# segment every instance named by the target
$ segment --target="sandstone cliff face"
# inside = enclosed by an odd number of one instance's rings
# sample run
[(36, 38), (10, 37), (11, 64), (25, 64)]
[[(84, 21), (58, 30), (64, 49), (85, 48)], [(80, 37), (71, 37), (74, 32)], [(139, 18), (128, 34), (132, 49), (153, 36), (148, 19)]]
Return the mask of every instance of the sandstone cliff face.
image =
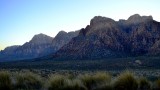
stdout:
[(53, 48), (54, 46), (54, 51), (57, 51), (58, 50), (63, 46), (68, 43), (69, 43), (69, 42), (72, 38), (77, 36), (79, 33), (79, 29), (78, 31), (68, 32), (68, 33), (64, 31), (60, 31), (53, 40), (52, 43)]
[(39, 35), (35, 35), (32, 39), (32, 40), (26, 43), (20, 47), (15, 50), (15, 52), (16, 56), (23, 59), (24, 58), (28, 59), (33, 58), (40, 57), (44, 55), (46, 55), (53, 52), (52, 51), (51, 43), (53, 39), (53, 38), (43, 34), (37, 34)]
[(27, 42), (21, 46), (14, 46), (8, 47), (0, 52), (0, 60), (2, 61), (9, 60), (13, 60), (30, 59), (39, 58), (45, 56), (50, 55), (48, 54), (52, 54), (54, 53), (58, 50), (64, 45), (68, 43), (72, 38), (78, 35), (79, 31), (71, 32), (67, 32), (69, 33), (62, 31), (58, 33), (55, 38), (53, 38), (49, 36), (42, 34), (38, 34), (33, 37), (29, 42)]
[(6, 59), (6, 58), (10, 59), (14, 56), (12, 56), (15, 50), (19, 47), (21, 47), (17, 45), (15, 46), (10, 46), (1, 51), (0, 52), (0, 61), (2, 61)]
[[(83, 58), (81, 59), (90, 58), (100, 58), (113, 57), (117, 57), (132, 56), (157, 54), (158, 53), (160, 49), (159, 50), (160, 43), (159, 45), (160, 35), (160, 23), (153, 20), (152, 16), (141, 16), (137, 14), (136, 14), (126, 19), (128, 20), (123, 20), (115, 21), (109, 18), (98, 16), (95, 17), (91, 20), (90, 25), (83, 29), (81, 29), (79, 35), (71, 40), (68, 44), (64, 46), (54, 55), (53, 56), (54, 58), (57, 57), (78, 59)], [(155, 51), (152, 50), (157, 50), (155, 54)]]
[(0, 52), (0, 60), (19, 59), (30, 59), (37, 58), (49, 55), (51, 54), (52, 58), (77, 59), (88, 59), (107, 58), (131, 56), (150, 55), (159, 55), (160, 53), (160, 22), (153, 20), (152, 16), (141, 16), (137, 14), (130, 16), (127, 20), (123, 20), (115, 21), (112, 19), (100, 16), (96, 16), (90, 21), (90, 25), (87, 25), (86, 28), (83, 28), (79, 31), (72, 32), (68, 32), (60, 31), (55, 38), (50, 37), (43, 34), (39, 34), (34, 36), (31, 41), (28, 42), (21, 46), (17, 46), (9, 47), (4, 50)]
[[(14, 53), (14, 51), (20, 46), (16, 45), (14, 46), (10, 46), (4, 49), (3, 52), (0, 53), (11, 55), (10, 54)], [(4, 51), (5, 51), (5, 52), (4, 53)]]
[(53, 39), (52, 37), (42, 34), (38, 34), (36, 35), (28, 42), (27, 42), (21, 46), (16, 46), (8, 47), (2, 51), (1, 50), (0, 59), (1, 61), (10, 60), (28, 59), (30, 59), (40, 57), (44, 55), (46, 55), (53, 52), (52, 51), (51, 43)]

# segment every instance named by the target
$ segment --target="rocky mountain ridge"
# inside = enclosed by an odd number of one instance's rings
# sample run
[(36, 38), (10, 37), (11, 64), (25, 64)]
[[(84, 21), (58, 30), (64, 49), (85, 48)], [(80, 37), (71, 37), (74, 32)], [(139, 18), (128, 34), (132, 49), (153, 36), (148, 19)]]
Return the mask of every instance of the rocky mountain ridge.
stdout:
[(99, 16), (95, 16), (95, 17), (91, 19), (90, 24), (78, 31), (73, 32), (69, 32), (61, 31), (53, 38), (42, 34), (35, 35), (32, 39), (32, 40), (28, 42), (21, 46), (17, 46), (9, 47), (4, 50), (0, 52), (0, 60), (23, 59), (30, 59), (39, 58), (45, 56), (45, 58), (52, 59), (97, 59), (106, 58), (125, 57), (132, 56), (159, 55), (160, 53), (160, 22), (155, 21), (152, 16), (141, 16), (138, 14), (136, 14), (131, 16), (126, 20), (122, 20), (116, 21), (110, 18)]
[(160, 22), (153, 20), (152, 16), (141, 16), (137, 14), (130, 16), (127, 20), (123, 20), (115, 21), (112, 19), (100, 16), (96, 16), (92, 19), (91, 20), (90, 25), (87, 25), (86, 28), (81, 29), (79, 35), (71, 40), (68, 44), (64, 46), (58, 51), (53, 56), (53, 58), (57, 58), (80, 59), (94, 59), (98, 58), (119, 57), (132, 56), (151, 55), (155, 55), (159, 54), (160, 49), (159, 48), (160, 44), (159, 39), (160, 41)]
[(36, 35), (28, 42), (27, 42), (21, 46), (11, 46), (6, 48), (0, 52), (0, 61), (17, 60), (31, 59), (38, 58), (51, 54), (55, 53), (58, 50), (64, 45), (68, 43), (72, 38), (78, 35), (79, 31), (71, 32), (60, 31), (54, 38), (41, 33)]

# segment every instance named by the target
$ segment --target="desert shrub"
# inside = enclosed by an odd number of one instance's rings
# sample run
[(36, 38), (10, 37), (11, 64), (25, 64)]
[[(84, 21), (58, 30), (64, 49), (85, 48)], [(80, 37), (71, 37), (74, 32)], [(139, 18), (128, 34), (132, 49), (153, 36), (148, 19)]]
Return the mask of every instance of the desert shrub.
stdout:
[(160, 79), (159, 79), (155, 81), (153, 86), (153, 90), (160, 90)]
[(112, 85), (111, 84), (107, 84), (105, 85), (99, 86), (93, 89), (94, 90), (114, 90)]
[(15, 77), (15, 89), (17, 89), (22, 90), (20, 89), (27, 90), (34, 90), (41, 89), (43, 85), (42, 79), (41, 76), (38, 75), (30, 72), (25, 72), (27, 73), (17, 73)]
[(93, 79), (98, 83), (102, 84), (103, 83), (109, 83), (111, 81), (111, 77), (108, 73), (102, 72), (98, 72), (93, 75)]
[(66, 78), (64, 77), (66, 76), (58, 75), (51, 75), (49, 78), (47, 88), (48, 86), (48, 90), (62, 90), (62, 86), (64, 86), (64, 82)]
[(79, 79), (75, 79), (71, 80), (72, 79), (66, 79), (64, 82), (63, 90), (87, 90), (87, 89), (84, 85)]
[(139, 90), (151, 90), (151, 84), (150, 83), (146, 78), (142, 77), (143, 78), (140, 78), (138, 83), (139, 87)]
[(71, 78), (66, 76), (60, 75), (52, 75), (49, 77), (48, 84), (48, 90), (86, 90), (86, 88), (80, 80), (76, 79), (69, 79)]
[(3, 71), (1, 71), (0, 74), (0, 90), (11, 90), (12, 88), (11, 78), (9, 72)]
[(94, 89), (98, 88), (103, 87), (108, 83), (112, 80), (111, 79), (110, 75), (104, 72), (98, 72), (92, 75), (88, 74), (87, 74), (79, 76), (80, 80), (82, 80), (82, 81), (86, 87), (90, 90), (90, 89)]
[(114, 89), (117, 90), (137, 90), (138, 86), (138, 85), (137, 81), (132, 73), (128, 71), (125, 72), (120, 74), (116, 79), (114, 83)]
[(88, 89), (91, 89), (91, 87), (93, 83), (93, 79), (91, 75), (87, 74), (79, 76), (80, 79)]

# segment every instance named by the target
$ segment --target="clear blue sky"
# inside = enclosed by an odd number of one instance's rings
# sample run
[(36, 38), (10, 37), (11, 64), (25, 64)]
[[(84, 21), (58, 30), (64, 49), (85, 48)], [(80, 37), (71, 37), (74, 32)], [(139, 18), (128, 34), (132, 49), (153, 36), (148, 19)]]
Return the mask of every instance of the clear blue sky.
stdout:
[(17, 45), (21, 45), (28, 41), (36, 34), (43, 33), (50, 36), (54, 37), (60, 30), (68, 31), (72, 31), (80, 29), (84, 27), (88, 24), (89, 24), (91, 18), (98, 15), (109, 17), (115, 20), (123, 19), (127, 19), (129, 16), (137, 13), (141, 15), (152, 15), (155, 20), (160, 21), (160, 0), (0, 0), (0, 50), (5, 48), (6, 46)]

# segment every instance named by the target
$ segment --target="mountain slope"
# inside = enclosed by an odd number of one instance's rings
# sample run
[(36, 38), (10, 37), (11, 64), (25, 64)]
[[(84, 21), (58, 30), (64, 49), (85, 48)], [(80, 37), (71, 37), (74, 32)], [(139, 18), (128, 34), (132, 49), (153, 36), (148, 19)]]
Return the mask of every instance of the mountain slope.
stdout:
[[(153, 20), (152, 16), (141, 16), (137, 14), (130, 16), (127, 20), (123, 20), (115, 21), (109, 18), (98, 16), (95, 17), (91, 20), (90, 25), (83, 29), (81, 29), (79, 35), (71, 40), (68, 44), (62, 47), (57, 53), (53, 55), (53, 58), (60, 58), (79, 59), (87, 59), (85, 58), (92, 59), (100, 58), (115, 57), (133, 56), (148, 55), (155, 55), (159, 53), (160, 49), (159, 50), (160, 44), (160, 23), (156, 21)], [(155, 49), (156, 53), (153, 51)]]
[(28, 59), (39, 58), (45, 56), (49, 58), (68, 59), (90, 59), (105, 58), (124, 57), (128, 56), (159, 55), (160, 53), (160, 22), (153, 20), (152, 16), (141, 16), (137, 14), (134, 15), (130, 16), (127, 20), (123, 20), (115, 21), (113, 19), (100, 16), (96, 16), (90, 21), (90, 25), (87, 25), (86, 28), (82, 28), (80, 31), (70, 32), (66, 33), (68, 32), (61, 31), (57, 34), (55, 38), (50, 37), (43, 34), (39, 34), (34, 36), (31, 41), (28, 42), (21, 46), (17, 46), (9, 47), (4, 50), (0, 52), (0, 60), (7, 60), (16, 59), (14, 60), (23, 59)]
[(32, 39), (32, 40), (26, 43), (20, 47), (15, 50), (15, 52), (16, 56), (20, 57), (21, 59), (25, 58), (23, 59), (27, 59), (39, 57), (45, 55), (46, 55), (52, 52), (51, 41), (52, 43), (53, 38), (43, 34), (37, 34), (39, 35), (35, 35)]
[[(52, 37), (42, 34), (38, 34), (36, 35), (28, 42), (27, 42), (21, 46), (19, 46), (12, 50), (11, 50), (10, 46), (8, 49), (8, 47), (2, 51), (1, 50), (1, 55), (0, 59), (1, 61), (10, 60), (15, 60), (26, 59), (30, 59), (42, 56), (53, 52), (50, 51), (52, 50), (51, 43), (53, 39)], [(8, 51), (6, 50), (9, 49)]]
[(60, 48), (64, 45), (68, 43), (72, 38), (78, 35), (79, 31), (71, 32), (67, 32), (69, 33), (62, 31), (61, 31), (55, 36), (57, 37), (53, 38), (49, 36), (42, 34), (38, 34), (33, 37), (29, 42), (27, 42), (21, 46), (14, 46), (8, 47), (2, 51), (0, 53), (0, 59), (1, 61), (14, 60), (15, 60), (32, 59), (41, 57), (46, 56), (50, 54), (55, 53)]
[(72, 38), (77, 36), (79, 34), (79, 30), (77, 31), (68, 32), (68, 33), (64, 31), (60, 31), (53, 40), (52, 43), (53, 48), (54, 46), (54, 51), (57, 51), (58, 50), (63, 46), (69, 42)]

